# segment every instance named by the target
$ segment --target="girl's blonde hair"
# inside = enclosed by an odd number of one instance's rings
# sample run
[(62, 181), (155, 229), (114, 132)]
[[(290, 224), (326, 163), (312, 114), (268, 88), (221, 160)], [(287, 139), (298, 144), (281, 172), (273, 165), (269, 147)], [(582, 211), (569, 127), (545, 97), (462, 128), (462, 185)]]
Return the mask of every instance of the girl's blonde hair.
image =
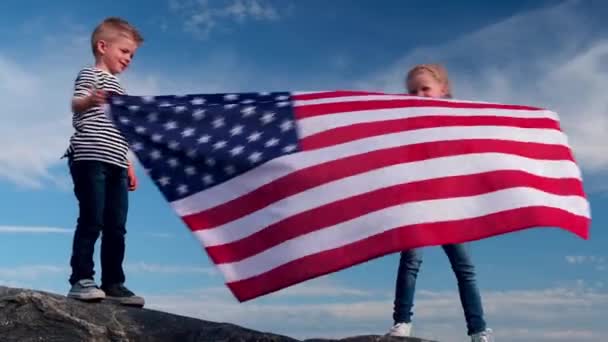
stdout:
[(406, 86), (408, 86), (411, 79), (417, 74), (422, 72), (426, 72), (428, 73), (445, 87), (446, 93), (446, 97), (452, 98), (452, 95), (450, 82), (449, 80), (447, 70), (443, 65), (439, 64), (418, 64), (408, 71), (406, 78)]

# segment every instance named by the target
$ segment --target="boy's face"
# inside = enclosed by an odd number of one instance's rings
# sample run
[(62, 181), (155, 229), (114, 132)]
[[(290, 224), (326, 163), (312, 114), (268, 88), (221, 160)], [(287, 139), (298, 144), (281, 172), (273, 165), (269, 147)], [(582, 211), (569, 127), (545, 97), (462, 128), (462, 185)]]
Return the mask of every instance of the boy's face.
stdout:
[(428, 72), (422, 71), (414, 74), (410, 79), (407, 84), (408, 93), (412, 95), (424, 97), (439, 98), (443, 97), (447, 95), (447, 90), (444, 84), (440, 82)]
[(108, 40), (100, 40), (98, 43), (98, 51), (102, 65), (106, 67), (111, 74), (118, 74), (127, 69), (138, 47), (137, 43), (134, 40), (124, 36), (118, 36)]

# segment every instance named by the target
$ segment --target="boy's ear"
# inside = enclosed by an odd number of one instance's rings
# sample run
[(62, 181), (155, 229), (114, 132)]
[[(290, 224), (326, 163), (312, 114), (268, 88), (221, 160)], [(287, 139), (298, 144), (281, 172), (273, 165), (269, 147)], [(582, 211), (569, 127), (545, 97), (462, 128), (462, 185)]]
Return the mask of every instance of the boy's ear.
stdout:
[(106, 41), (104, 40), (100, 40), (97, 42), (96, 49), (99, 54), (103, 54), (106, 52), (108, 45)]

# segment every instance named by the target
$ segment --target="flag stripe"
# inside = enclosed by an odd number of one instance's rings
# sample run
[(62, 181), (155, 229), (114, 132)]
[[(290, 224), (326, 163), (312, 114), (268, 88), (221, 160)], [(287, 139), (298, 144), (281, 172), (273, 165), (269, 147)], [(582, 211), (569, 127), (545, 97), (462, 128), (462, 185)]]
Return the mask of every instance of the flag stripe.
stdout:
[[(319, 99), (337, 98), (346, 97), (358, 96), (379, 95), (387, 95), (384, 93), (377, 92), (355, 91), (330, 91), (328, 92), (299, 92), (293, 93), (293, 98), (298, 101), (314, 100)], [(400, 97), (403, 98), (403, 95)]]
[(301, 145), (304, 150), (309, 150), (331, 146), (359, 139), (399, 132), (438, 127), (471, 126), (505, 126), (523, 128), (552, 129), (559, 131), (559, 124), (555, 120), (543, 118), (537, 118), (531, 119), (527, 118), (493, 117), (474, 116), (468, 117), (432, 116), (420, 117), (389, 120), (377, 122), (364, 122), (324, 131), (320, 133), (307, 137), (301, 140)]
[(454, 108), (479, 109), (497, 109), (520, 110), (539, 110), (538, 108), (526, 106), (496, 104), (492, 103), (468, 102), (452, 102), (443, 100), (429, 99), (414, 98), (410, 99), (395, 99), (379, 100), (359, 101), (361, 100), (333, 102), (328, 100), (327, 103), (304, 105), (306, 103), (296, 103), (296, 108), (298, 108), (298, 119), (300, 119), (333, 113), (344, 113), (367, 110), (375, 110), (408, 107), (428, 108), (429, 107), (442, 107), (444, 111), (448, 111)]
[(235, 295), (239, 301), (245, 301), (309, 279), (324, 275), (383, 255), (421, 246), (440, 245), (457, 241), (469, 241), (525, 229), (532, 227), (563, 227), (580, 236), (587, 238), (588, 219), (560, 209), (539, 206), (519, 208), (475, 218), (446, 222), (426, 223), (402, 227), (352, 243), (299, 258), (259, 275), (238, 281), (227, 282), (227, 285)]
[(582, 182), (578, 179), (564, 179), (546, 178), (520, 171), (494, 171), (485, 173), (460, 176), (438, 178), (381, 188), (370, 192), (345, 198), (339, 201), (334, 201), (322, 206), (300, 212), (273, 224), (254, 234), (232, 243), (208, 247), (207, 252), (216, 264), (236, 262), (255, 255), (291, 239), (320, 230), (345, 221), (351, 220), (374, 211), (400, 204), (441, 198), (471, 196), (509, 188), (530, 186), (549, 193), (565, 196), (570, 195), (583, 197)]
[[(450, 116), (459, 117), (486, 116), (494, 118), (523, 118), (540, 119), (545, 118), (557, 121), (557, 117), (555, 113), (548, 111), (526, 111), (522, 110), (518, 111), (498, 109), (462, 109), (458, 108), (446, 110), (445, 108), (417, 108), (398, 108), (349, 112), (327, 113), (324, 115), (305, 118), (299, 120), (298, 125), (300, 137), (304, 138), (321, 132), (340, 127), (348, 127), (355, 124), (377, 122), (400, 119), (433, 116), (440, 116), (445, 117)], [(300, 116), (300, 113), (306, 113), (306, 107), (296, 108), (296, 116)]]
[[(430, 143), (375, 151), (370, 153), (337, 160), (298, 171), (263, 186), (239, 198), (203, 212), (183, 217), (184, 221), (194, 230), (214, 228), (228, 223), (235, 227), (243, 225), (250, 228), (249, 223), (244, 223), (242, 219), (255, 221), (263, 212), (246, 218), (255, 211), (265, 208), (272, 211), (275, 217), (274, 207), (293, 207), (282, 201), (287, 198), (291, 201), (303, 200), (302, 204), (313, 205), (327, 201), (338, 200), (343, 196), (349, 196), (357, 191), (364, 192), (373, 188), (426, 179), (500, 170), (506, 167), (516, 167), (542, 176), (578, 178), (577, 166), (570, 159), (569, 151), (562, 146), (546, 145), (533, 149), (527, 144), (502, 141), (482, 140), (480, 141), (462, 141), (457, 144), (446, 142)], [(234, 228), (242, 233), (248, 230), (241, 228)], [(432, 168), (427, 172), (420, 172), (427, 168)], [(394, 172), (399, 176), (391, 176)], [(549, 159), (556, 160), (548, 163)]]
[(284, 264), (305, 256), (340, 247), (398, 227), (433, 222), (457, 221), (524, 207), (536, 207), (545, 206), (561, 209), (582, 217), (588, 217), (588, 204), (585, 199), (579, 196), (563, 196), (551, 194), (533, 188), (523, 187), (521, 188), (511, 188), (474, 196), (420, 201), (398, 205), (375, 211), (348, 221), (339, 223), (327, 228), (286, 241), (279, 245), (248, 258), (237, 262), (217, 265), (224, 275), (227, 282), (231, 282), (249, 278), (269, 271)]
[(554, 130), (540, 129), (531, 129), (491, 126), (473, 126), (469, 127), (455, 127), (435, 128), (389, 134), (377, 137), (372, 137), (330, 147), (283, 156), (270, 161), (203, 192), (194, 194), (170, 203), (179, 216), (188, 216), (217, 206), (240, 197), (266, 184), (276, 180), (298, 170), (312, 166), (351, 156), (388, 148), (437, 141), (453, 141), (457, 142), (470, 139), (482, 139), (505, 140), (533, 143), (567, 146), (567, 139), (563, 133)]
[[(430, 164), (419, 163), (401, 164), (365, 173), (356, 177), (349, 177), (307, 190), (273, 203), (262, 209), (241, 217), (235, 218), (220, 226), (196, 232), (206, 246), (220, 245), (236, 241), (256, 233), (267, 227), (293, 215), (353, 196), (364, 194), (382, 188), (440, 177), (448, 177), (489, 172), (500, 170), (500, 166), (511, 165), (529, 173), (544, 177), (559, 178), (578, 178), (578, 171), (572, 162), (556, 162), (538, 161), (510, 155), (490, 154), (452, 157), (434, 160)], [(429, 170), (425, 173), (420, 174), (421, 170)], [(328, 172), (336, 172), (335, 169)]]

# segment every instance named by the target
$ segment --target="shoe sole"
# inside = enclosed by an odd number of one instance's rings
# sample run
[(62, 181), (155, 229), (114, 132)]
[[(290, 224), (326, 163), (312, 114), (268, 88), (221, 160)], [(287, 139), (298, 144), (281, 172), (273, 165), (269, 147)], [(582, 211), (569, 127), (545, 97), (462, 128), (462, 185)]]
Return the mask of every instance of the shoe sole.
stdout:
[(104, 297), (100, 297), (98, 296), (92, 297), (69, 295), (68, 294), (67, 298), (73, 299), (86, 302), (100, 302), (104, 300), (106, 298)]

